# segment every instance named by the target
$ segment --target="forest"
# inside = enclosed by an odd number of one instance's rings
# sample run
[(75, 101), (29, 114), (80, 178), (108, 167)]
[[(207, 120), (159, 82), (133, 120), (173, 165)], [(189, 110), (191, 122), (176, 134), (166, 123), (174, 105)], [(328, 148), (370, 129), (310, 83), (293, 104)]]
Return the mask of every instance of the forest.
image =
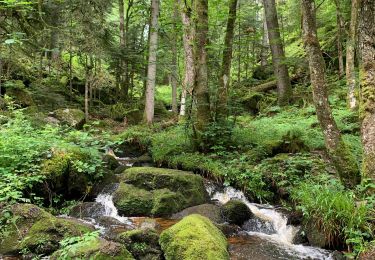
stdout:
[(149, 260), (214, 260), (375, 259), (375, 0), (37, 0), (0, 0), (0, 260), (30, 259)]

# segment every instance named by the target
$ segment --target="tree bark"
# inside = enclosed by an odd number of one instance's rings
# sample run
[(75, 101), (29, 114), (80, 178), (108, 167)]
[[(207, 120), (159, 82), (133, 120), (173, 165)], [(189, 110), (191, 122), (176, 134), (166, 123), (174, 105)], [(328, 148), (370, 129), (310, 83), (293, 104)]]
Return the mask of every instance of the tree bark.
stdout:
[(178, 5), (179, 4), (175, 3), (175, 7), (173, 21), (173, 35), (171, 45), (172, 56), (171, 67), (171, 77), (172, 97), (172, 111), (176, 116), (178, 113), (177, 94), (178, 74), (178, 66), (177, 57), (178, 53), (177, 46), (177, 38), (178, 32), (177, 28), (178, 12)]
[(325, 76), (325, 63), (322, 54), (317, 36), (315, 5), (314, 0), (302, 0), (303, 32), (304, 45), (308, 56), (310, 72), (311, 82), (313, 90), (313, 98), (316, 109), (316, 113), (324, 135), (326, 148), (337, 170), (341, 180), (346, 187), (353, 187), (360, 182), (360, 173), (356, 162), (344, 142), (332, 114), (328, 99), (328, 94)]
[(265, 19), (264, 17), (263, 28), (262, 43), (260, 56), (261, 60), (261, 66), (267, 66), (268, 63), (269, 47), (270, 49), (268, 35), (267, 24)]
[(278, 99), (279, 105), (283, 106), (288, 104), (290, 100), (292, 92), (290, 78), (289, 79), (288, 69), (285, 63), (285, 56), (281, 39), (279, 27), (276, 7), (275, 0), (263, 0), (266, 18), (269, 39), (271, 50), (275, 76), (278, 82)]
[(363, 147), (364, 147), (363, 168), (363, 174), (366, 178), (370, 178), (375, 182), (375, 26), (374, 28), (375, 20), (375, 0), (362, 0), (359, 18), (359, 27), (360, 35), (359, 39), (360, 61), (361, 65), (360, 66), (361, 77), (360, 84), (360, 116), (362, 120), (362, 127), (361, 131)]
[(355, 49), (357, 38), (359, 2), (361, 0), (352, 0), (351, 15), (350, 27), (349, 32), (349, 36), (347, 41), (346, 58), (346, 76), (348, 88), (348, 99), (349, 107), (353, 110), (357, 108), (356, 87), (357, 83), (355, 71)]
[(344, 74), (344, 66), (343, 51), (343, 47), (344, 27), (344, 19), (341, 10), (340, 0), (335, 0), (337, 21), (337, 47), (338, 51), (339, 71), (339, 78), (342, 78)]
[(158, 27), (159, 5), (159, 0), (151, 0), (151, 14), (150, 33), (149, 56), (148, 64), (147, 81), (146, 92), (145, 115), (145, 119), (147, 124), (152, 124), (154, 119), (154, 96), (156, 81), (156, 66), (157, 58), (158, 36)]
[(207, 127), (211, 121), (208, 87), (208, 75), (207, 56), (208, 36), (208, 0), (196, 0), (195, 3), (196, 18), (195, 25), (196, 38), (195, 49), (195, 56), (196, 72), (193, 91), (193, 101), (196, 106), (196, 119), (193, 124), (195, 139), (195, 144), (198, 149), (202, 150), (206, 150), (206, 145), (203, 139), (203, 134)]
[(195, 78), (194, 51), (194, 37), (195, 31), (192, 22), (192, 8), (186, 5), (186, 1), (178, 0), (179, 8), (183, 26), (183, 42), (185, 58), (185, 70), (182, 91), (180, 110), (180, 116), (185, 116), (186, 112), (187, 93), (190, 92), (193, 87)]
[(235, 25), (237, 6), (237, 0), (230, 0), (229, 5), (229, 12), (228, 16), (226, 33), (224, 42), (224, 46), (221, 71), (219, 79), (219, 92), (217, 110), (217, 119), (222, 120), (227, 117), (228, 109), (228, 94), (230, 83), (231, 75), (230, 71), (231, 69), (233, 46), (233, 41)]

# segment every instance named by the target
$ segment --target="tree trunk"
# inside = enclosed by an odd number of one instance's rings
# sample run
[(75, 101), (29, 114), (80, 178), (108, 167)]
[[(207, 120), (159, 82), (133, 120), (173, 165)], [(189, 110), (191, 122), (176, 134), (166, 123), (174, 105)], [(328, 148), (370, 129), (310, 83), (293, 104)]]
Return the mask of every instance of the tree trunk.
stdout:
[(269, 39), (271, 50), (275, 76), (278, 82), (278, 97), (279, 105), (287, 105), (290, 100), (292, 92), (290, 78), (289, 79), (288, 69), (285, 63), (285, 56), (280, 35), (277, 13), (276, 7), (275, 0), (263, 0), (266, 18), (267, 27), (268, 31)]
[(172, 99), (172, 110), (173, 114), (177, 115), (178, 114), (177, 95), (178, 73), (178, 66), (177, 57), (178, 53), (177, 46), (177, 38), (178, 32), (177, 28), (178, 12), (178, 5), (176, 1), (175, 6), (174, 15), (173, 20), (174, 18), (173, 25), (173, 33), (171, 45), (172, 49), (171, 74)]
[(355, 71), (355, 48), (357, 39), (358, 19), (359, 0), (352, 0), (351, 19), (350, 23), (349, 36), (347, 41), (346, 58), (346, 76), (348, 88), (348, 101), (350, 109), (354, 110), (357, 107), (356, 88), (357, 83)]
[(195, 56), (196, 74), (193, 91), (193, 101), (196, 106), (196, 119), (193, 125), (195, 137), (195, 144), (198, 149), (202, 150), (206, 150), (206, 145), (203, 139), (203, 134), (211, 120), (208, 87), (208, 75), (207, 56), (208, 36), (208, 0), (195, 0), (196, 21), (195, 25), (196, 31)]
[(146, 93), (145, 114), (146, 124), (152, 124), (154, 119), (154, 96), (156, 81), (156, 65), (157, 57), (158, 35), (158, 27), (159, 5), (159, 0), (151, 0), (151, 14), (150, 33), (149, 56), (148, 65), (147, 80)]
[(339, 0), (335, 0), (337, 20), (337, 47), (338, 51), (339, 71), (339, 78), (342, 78), (344, 75), (344, 70), (343, 51), (343, 47), (344, 27), (344, 19), (341, 10), (340, 2)]
[(195, 31), (192, 22), (191, 18), (192, 14), (192, 10), (190, 6), (185, 5), (186, 1), (178, 0), (179, 8), (183, 26), (183, 41), (185, 57), (185, 70), (182, 91), (180, 110), (180, 116), (185, 116), (186, 112), (186, 105), (187, 93), (190, 92), (193, 87), (195, 78), (194, 51), (193, 47), (194, 45), (194, 37)]
[(360, 69), (361, 78), (360, 83), (361, 87), (360, 92), (360, 116), (362, 120), (362, 141), (364, 149), (363, 166), (363, 174), (366, 178), (370, 178), (375, 182), (375, 97), (375, 26), (374, 28), (375, 20), (375, 0), (362, 0), (359, 18), (359, 27), (360, 35), (359, 40), (360, 58), (361, 64)]
[(233, 41), (235, 25), (237, 6), (237, 0), (230, 0), (229, 5), (229, 12), (228, 16), (226, 33), (224, 42), (224, 46), (222, 62), (222, 66), (219, 79), (219, 92), (217, 108), (217, 116), (216, 114), (218, 120), (222, 120), (227, 117), (228, 109), (228, 94), (230, 83), (231, 76), (230, 72), (231, 68), (233, 47)]
[(360, 182), (360, 173), (356, 162), (344, 142), (332, 114), (328, 99), (328, 94), (325, 77), (325, 65), (317, 35), (315, 5), (314, 0), (302, 0), (303, 30), (303, 36), (305, 48), (308, 56), (310, 72), (311, 82), (313, 90), (313, 98), (316, 109), (316, 113), (324, 135), (327, 151), (331, 158), (345, 187), (353, 187)]
[(263, 28), (262, 43), (260, 56), (261, 60), (261, 66), (267, 66), (268, 62), (268, 57), (269, 53), (268, 52), (270, 47), (269, 44), (268, 35), (267, 24), (265, 19), (264, 17)]

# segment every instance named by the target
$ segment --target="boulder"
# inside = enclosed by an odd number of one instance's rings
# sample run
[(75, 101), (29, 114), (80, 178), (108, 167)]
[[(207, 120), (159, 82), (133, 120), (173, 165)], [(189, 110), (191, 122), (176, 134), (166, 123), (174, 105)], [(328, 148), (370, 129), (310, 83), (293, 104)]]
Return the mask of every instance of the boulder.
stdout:
[(109, 154), (107, 154), (103, 157), (103, 161), (108, 169), (113, 171), (114, 170), (120, 166), (120, 164), (116, 159), (115, 157)]
[(16, 88), (7, 88), (6, 91), (6, 95), (7, 95), (13, 98), (14, 102), (22, 107), (26, 107), (34, 105), (34, 102), (31, 93), (27, 90), (28, 89), (15, 87)]
[(120, 177), (121, 183), (115, 192), (113, 198), (114, 204), (118, 209), (120, 214), (128, 216), (157, 216), (164, 217), (176, 213), (185, 208), (205, 203), (208, 199), (208, 195), (205, 189), (202, 176), (195, 175), (189, 172), (167, 169), (147, 167), (127, 169)]
[(164, 253), (166, 260), (195, 259), (220, 260), (229, 259), (229, 254), (227, 250), (227, 240), (221, 231), (207, 218), (197, 214), (188, 216), (170, 228), (161, 233), (159, 242)]
[(100, 203), (94, 202), (84, 202), (75, 206), (71, 209), (69, 214), (71, 217), (84, 219), (89, 218), (96, 219), (104, 215), (105, 213), (105, 206)]
[(71, 246), (66, 250), (60, 250), (56, 252), (51, 256), (50, 260), (67, 259), (79, 259), (102, 260), (106, 259), (123, 260), (133, 260), (134, 258), (128, 250), (122, 245), (118, 243), (112, 242), (99, 238), (93, 238), (78, 243)]
[(213, 222), (216, 223), (223, 223), (224, 221), (223, 217), (222, 216), (220, 207), (216, 205), (212, 204), (204, 204), (200, 205), (187, 208), (180, 212), (175, 214), (170, 218), (175, 219), (182, 219), (187, 216), (194, 214), (198, 214), (208, 218), (209, 219)]
[(330, 242), (326, 237), (325, 233), (319, 229), (319, 228), (314, 220), (309, 220), (304, 226), (304, 230), (306, 234), (307, 239), (310, 245), (313, 246), (323, 248), (329, 248), (330, 246)]
[(125, 244), (127, 248), (133, 255), (137, 259), (145, 260), (147, 259), (151, 259), (155, 260), (159, 259), (163, 259), (162, 256), (163, 254), (159, 245), (159, 236), (154, 229), (138, 229), (137, 230), (133, 230), (125, 232), (120, 234), (118, 238), (121, 243)]
[(222, 206), (222, 213), (226, 221), (231, 224), (241, 225), (248, 220), (253, 217), (253, 214), (247, 206), (246, 204), (239, 200), (231, 200)]
[(66, 126), (73, 127), (81, 130), (85, 122), (85, 115), (83, 111), (78, 109), (58, 109), (53, 112), (53, 116), (57, 119), (63, 124), (68, 125)]

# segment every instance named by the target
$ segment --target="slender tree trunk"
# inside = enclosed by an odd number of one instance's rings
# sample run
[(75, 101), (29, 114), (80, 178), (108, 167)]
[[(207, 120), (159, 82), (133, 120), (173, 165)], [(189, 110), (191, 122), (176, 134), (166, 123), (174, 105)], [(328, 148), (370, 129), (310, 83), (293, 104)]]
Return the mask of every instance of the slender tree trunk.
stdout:
[(267, 66), (268, 63), (269, 47), (270, 49), (268, 37), (268, 33), (266, 20), (264, 17), (263, 28), (262, 42), (260, 58), (261, 58), (261, 66)]
[(343, 49), (344, 27), (344, 19), (341, 10), (340, 0), (335, 0), (336, 9), (337, 21), (337, 47), (338, 51), (339, 71), (339, 78), (342, 78), (344, 75), (344, 68)]
[(364, 149), (363, 166), (363, 173), (366, 178), (370, 178), (375, 182), (375, 97), (375, 25), (375, 0), (362, 0), (359, 18), (359, 29), (360, 33), (359, 36), (360, 61), (361, 65), (360, 66), (361, 78), (360, 83), (361, 87), (360, 92), (360, 116), (362, 120), (362, 141)]
[(171, 44), (172, 54), (172, 59), (171, 64), (172, 62), (171, 71), (171, 77), (172, 97), (172, 110), (175, 115), (179, 114), (178, 113), (177, 96), (178, 72), (177, 55), (178, 50), (177, 49), (177, 38), (178, 32), (177, 28), (178, 12), (178, 4), (179, 3), (175, 2), (175, 6), (174, 15), (173, 20), (174, 18), (173, 25), (173, 35)]
[(195, 20), (196, 35), (195, 54), (196, 74), (193, 91), (193, 101), (196, 106), (196, 120), (193, 125), (194, 129), (196, 147), (202, 151), (206, 150), (206, 144), (204, 140), (203, 134), (207, 127), (211, 121), (208, 87), (208, 75), (207, 56), (208, 36), (208, 0), (195, 0), (196, 22)]
[[(242, 46), (241, 29), (241, 20), (239, 16), (238, 23), (238, 59), (237, 76), (237, 82), (240, 83), (241, 81), (241, 56), (242, 52), (241, 48)], [(241, 8), (241, 1), (239, 1), (238, 4), (238, 11), (240, 14)]]
[(356, 88), (357, 83), (355, 71), (355, 48), (357, 39), (358, 19), (359, 4), (360, 0), (352, 0), (350, 28), (349, 32), (349, 36), (347, 41), (346, 58), (346, 76), (348, 88), (348, 101), (350, 109), (354, 110), (357, 107)]
[(275, 0), (263, 0), (264, 7), (269, 38), (271, 50), (275, 76), (277, 79), (278, 89), (278, 93), (279, 105), (287, 105), (290, 100), (292, 92), (290, 78), (289, 79), (288, 69), (285, 63), (285, 56), (282, 44), (282, 40), (280, 36), (280, 32), (279, 27)]
[(179, 8), (183, 26), (183, 42), (185, 57), (185, 70), (183, 83), (182, 90), (180, 110), (180, 116), (185, 116), (186, 112), (187, 93), (191, 91), (193, 87), (196, 73), (195, 71), (194, 58), (194, 39), (195, 31), (192, 22), (192, 10), (190, 6), (186, 6), (184, 2), (186, 2), (181, 0), (177, 0), (179, 4)]
[(356, 161), (346, 146), (343, 140), (332, 114), (328, 99), (328, 94), (325, 76), (325, 63), (322, 54), (317, 36), (315, 5), (314, 0), (302, 0), (303, 30), (303, 37), (306, 51), (308, 56), (310, 72), (311, 82), (313, 90), (313, 97), (318, 119), (324, 134), (326, 147), (329, 154), (334, 164), (343, 183), (347, 187), (353, 187), (360, 182), (360, 173)]
[(228, 16), (226, 33), (224, 43), (222, 66), (220, 75), (219, 80), (219, 93), (217, 111), (217, 119), (220, 120), (227, 118), (228, 108), (228, 94), (230, 83), (231, 76), (230, 72), (231, 68), (233, 47), (233, 41), (235, 25), (237, 6), (237, 0), (230, 0), (229, 5), (229, 12)]
[(146, 94), (145, 113), (145, 117), (147, 124), (152, 124), (154, 119), (154, 96), (156, 81), (156, 66), (157, 58), (158, 36), (158, 27), (159, 5), (159, 0), (151, 0), (151, 17), (150, 30), (151, 30), (150, 34), (149, 55), (148, 68), (147, 79)]
[(85, 121), (88, 122), (89, 118), (89, 91), (90, 79), (89, 70), (90, 69), (86, 68), (86, 74), (85, 91)]

